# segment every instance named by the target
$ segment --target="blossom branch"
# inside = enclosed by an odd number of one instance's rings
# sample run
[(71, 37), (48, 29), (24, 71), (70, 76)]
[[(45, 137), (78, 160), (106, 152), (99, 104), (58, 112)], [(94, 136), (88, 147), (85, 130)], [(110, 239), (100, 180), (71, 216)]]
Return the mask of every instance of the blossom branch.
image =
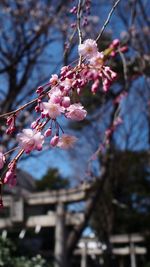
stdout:
[[(23, 110), (28, 106), (36, 103), (35, 110), (39, 115), (36, 120), (32, 122), (30, 128), (21, 130), (23, 131), (17, 134), (17, 139), (19, 146), (19, 151), (15, 157), (10, 162), (1, 180), (3, 184), (7, 183), (13, 187), (16, 183), (16, 163), (24, 153), (29, 154), (34, 150), (41, 151), (46, 138), (50, 138), (50, 147), (58, 147), (64, 149), (66, 149), (73, 146), (76, 141), (76, 137), (65, 134), (60, 124), (58, 123), (57, 118), (62, 115), (67, 119), (74, 121), (83, 121), (87, 115), (87, 111), (80, 102), (80, 96), (83, 90), (90, 85), (92, 94), (96, 94), (99, 89), (105, 94), (109, 91), (110, 87), (115, 80), (117, 75), (107, 64), (108, 59), (115, 56), (120, 48), (120, 43), (118, 39), (114, 40), (113, 41), (108, 48), (100, 52), (98, 50), (97, 42), (91, 39), (87, 39), (82, 44), (81, 18), (82, 8), (84, 8), (83, 1), (79, 0), (77, 11), (77, 27), (79, 39), (78, 51), (79, 55), (79, 62), (73, 66), (71, 65), (62, 67), (59, 76), (55, 74), (52, 75), (48, 83), (37, 88), (36, 92), (39, 96), (23, 105), (14, 111), (0, 115), (0, 118), (7, 117), (7, 122), (8, 128), (6, 132), (7, 134), (11, 134), (16, 130), (15, 123), (19, 112)], [(116, 109), (112, 126), (106, 134), (105, 136), (104, 145), (108, 144), (113, 132), (115, 128), (120, 122), (118, 118), (119, 111), (118, 102), (115, 107)], [(2, 169), (5, 163), (5, 158), (8, 152), (4, 154), (0, 152), (0, 169)], [(105, 24), (104, 29), (108, 23), (113, 12), (111, 11)], [(120, 0), (116, 2), (112, 10), (114, 10)], [(42, 133), (43, 129), (47, 126), (47, 128), (44, 133)], [(102, 89), (100, 89), (100, 84), (102, 84)]]

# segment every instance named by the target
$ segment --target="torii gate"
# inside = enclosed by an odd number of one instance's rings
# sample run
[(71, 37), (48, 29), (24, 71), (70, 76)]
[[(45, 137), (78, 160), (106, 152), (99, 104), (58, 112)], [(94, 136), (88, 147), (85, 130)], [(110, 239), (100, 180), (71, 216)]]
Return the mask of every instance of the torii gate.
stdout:
[[(55, 227), (55, 247), (54, 251), (55, 259), (55, 267), (65, 267), (65, 225), (76, 225), (80, 223), (84, 218), (84, 214), (82, 213), (73, 214), (65, 211), (65, 205), (72, 203), (83, 201), (87, 197), (87, 193), (91, 190), (92, 186), (90, 183), (84, 183), (78, 187), (70, 189), (52, 190), (43, 192), (29, 193), (24, 197), (21, 196), (17, 198), (12, 196), (4, 196), (4, 206), (10, 209), (10, 213), (8, 218), (0, 219), (0, 229), (8, 228), (13, 227), (15, 223), (19, 223), (23, 224), (26, 228), (41, 227), (47, 227), (51, 226)], [(36, 207), (39, 205), (55, 205), (56, 207), (55, 211), (51, 211), (44, 215), (33, 215), (29, 216), (24, 221), (25, 207), (24, 203), (29, 206)]]
[[(145, 246), (137, 245), (137, 243), (144, 243), (145, 239), (144, 236), (138, 233), (134, 233), (136, 234), (125, 234), (115, 235), (110, 237), (110, 241), (113, 245), (118, 244), (121, 246), (117, 247), (113, 247), (112, 252), (115, 255), (120, 256), (120, 267), (124, 267), (124, 263), (123, 258), (124, 257), (128, 255), (130, 256), (130, 267), (135, 267), (137, 266), (136, 261), (136, 255), (144, 255), (148, 252)], [(95, 236), (93, 237), (87, 237), (89, 236), (81, 238), (78, 244), (78, 248), (74, 251), (74, 255), (81, 255), (81, 267), (87, 267), (87, 256), (102, 256), (104, 252), (103, 244), (100, 243)], [(125, 245), (127, 246), (123, 246), (123, 244)]]

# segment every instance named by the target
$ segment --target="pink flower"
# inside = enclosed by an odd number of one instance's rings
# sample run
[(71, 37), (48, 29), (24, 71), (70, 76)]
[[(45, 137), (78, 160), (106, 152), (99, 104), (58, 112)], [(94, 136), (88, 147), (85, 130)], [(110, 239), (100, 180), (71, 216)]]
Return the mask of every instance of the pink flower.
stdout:
[(41, 103), (42, 111), (42, 115), (47, 116), (48, 116), (52, 119), (57, 119), (55, 118), (62, 114), (64, 112), (64, 108), (62, 107), (58, 104), (54, 103), (50, 101), (46, 102)]
[(96, 41), (91, 39), (88, 39), (84, 41), (84, 43), (79, 45), (78, 48), (79, 55), (84, 57), (88, 59), (92, 58), (98, 51), (97, 46), (97, 45)]
[(0, 169), (2, 169), (4, 165), (5, 161), (5, 157), (3, 153), (1, 151), (0, 153)]
[(50, 82), (51, 86), (55, 86), (58, 82), (58, 75), (57, 74), (53, 74), (50, 80)]
[(60, 86), (67, 92), (71, 89), (73, 81), (72, 79), (66, 78), (65, 79), (65, 80), (60, 83)]
[(20, 133), (17, 135), (17, 139), (21, 148), (25, 150), (26, 153), (30, 153), (33, 150), (40, 150), (38, 151), (42, 150), (42, 146), (44, 142), (44, 137), (41, 133), (31, 129), (23, 129), (22, 133)]
[(49, 94), (50, 101), (51, 103), (60, 104), (62, 100), (62, 94), (61, 90), (57, 87), (53, 88), (52, 88), (49, 93), (48, 96)]
[(86, 117), (87, 113), (87, 112), (84, 108), (80, 103), (78, 103), (70, 105), (67, 109), (66, 117), (72, 120), (80, 121), (84, 119)]
[(72, 136), (65, 134), (63, 134), (61, 138), (60, 138), (58, 143), (57, 146), (63, 149), (67, 149), (72, 147), (75, 143), (77, 140), (78, 139), (74, 136)]
[(98, 52), (98, 53), (95, 54), (90, 60), (90, 64), (98, 68), (102, 66), (104, 62), (104, 60), (103, 62), (104, 57), (103, 53)]

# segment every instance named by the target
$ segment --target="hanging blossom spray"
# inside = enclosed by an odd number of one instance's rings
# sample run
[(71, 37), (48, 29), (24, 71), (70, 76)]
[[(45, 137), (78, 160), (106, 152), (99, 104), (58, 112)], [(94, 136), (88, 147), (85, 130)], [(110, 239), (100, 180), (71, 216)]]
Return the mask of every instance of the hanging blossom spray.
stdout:
[[(16, 110), (7, 114), (7, 122), (8, 128), (6, 132), (8, 134), (13, 134), (16, 128), (15, 123), (21, 111), (29, 105), (35, 103), (35, 111), (38, 115), (37, 119), (31, 123), (31, 127), (27, 129), (23, 129), (20, 133), (17, 134), (17, 139), (19, 150), (17, 154), (6, 167), (0, 180), (1, 186), (4, 184), (8, 184), (12, 186), (16, 185), (16, 166), (19, 159), (24, 153), (29, 154), (34, 150), (42, 151), (45, 139), (49, 139), (50, 148), (57, 147), (63, 149), (67, 149), (71, 147), (76, 143), (77, 139), (75, 136), (72, 136), (65, 133), (58, 121), (58, 117), (62, 116), (69, 120), (76, 121), (81, 121), (85, 119), (87, 115), (87, 111), (86, 110), (80, 101), (80, 97), (82, 93), (88, 85), (91, 85), (91, 93), (96, 94), (102, 84), (102, 89), (104, 93), (108, 92), (117, 75), (106, 63), (109, 58), (115, 56), (119, 50), (125, 51), (125, 48), (120, 46), (119, 40), (114, 40), (108, 48), (102, 52), (99, 52), (96, 41), (91, 39), (88, 39), (78, 45), (78, 51), (80, 59), (78, 64), (75, 66), (64, 66), (61, 68), (60, 75), (54, 74), (51, 77), (49, 82), (36, 90), (38, 97), (32, 101), (28, 103)], [(0, 151), (0, 169), (3, 169), (6, 164), (6, 156), (9, 152), (4, 154)], [(0, 202), (0, 206), (3, 206), (1, 197)], [(0, 117), (6, 117), (6, 113)]]

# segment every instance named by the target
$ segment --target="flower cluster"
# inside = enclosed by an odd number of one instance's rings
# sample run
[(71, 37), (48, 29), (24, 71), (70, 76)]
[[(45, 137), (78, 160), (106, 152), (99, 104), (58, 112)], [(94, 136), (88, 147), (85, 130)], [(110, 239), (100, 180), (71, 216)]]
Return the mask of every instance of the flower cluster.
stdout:
[[(96, 93), (99, 87), (100, 81), (101, 80), (103, 85), (103, 89), (106, 93), (108, 91), (113, 81), (116, 79), (117, 75), (115, 72), (110, 69), (110, 67), (104, 65), (105, 61), (105, 56), (103, 52), (99, 52), (98, 50), (96, 41), (89, 39), (88, 39), (82, 44), (80, 44), (78, 49), (81, 56), (85, 57), (85, 58), (89, 63), (90, 70), (88, 71), (87, 76), (92, 79), (94, 83), (93, 84), (91, 89), (92, 91), (92, 93)], [(115, 48), (116, 47), (113, 47), (113, 51)], [(111, 51), (110, 55), (112, 53)]]
[[(100, 87), (104, 92), (108, 91), (112, 83), (116, 78), (117, 74), (108, 66), (105, 65), (108, 58), (115, 55), (119, 46), (119, 40), (114, 40), (110, 47), (103, 52), (99, 52), (96, 41), (89, 39), (79, 45), (78, 50), (80, 58), (78, 65), (74, 66), (65, 66), (61, 68), (60, 75), (54, 74), (51, 77), (49, 82), (45, 85), (40, 87), (36, 90), (37, 96), (35, 110), (39, 115), (37, 119), (31, 123), (31, 128), (22, 130), (22, 132), (17, 134), (17, 139), (20, 150), (15, 158), (10, 163), (3, 179), (3, 183), (8, 183), (12, 186), (16, 184), (16, 163), (19, 158), (24, 152), (28, 154), (34, 150), (42, 150), (45, 139), (49, 138), (50, 147), (58, 147), (64, 149), (72, 147), (77, 140), (77, 138), (73, 136), (65, 134), (58, 121), (58, 117), (63, 116), (67, 119), (75, 121), (81, 121), (85, 119), (87, 115), (87, 111), (80, 102), (80, 96), (84, 89), (89, 85), (91, 85), (91, 91), (94, 95)], [(19, 112), (18, 110), (7, 118), (7, 124), (8, 126), (7, 133), (12, 134), (15, 129), (15, 122)], [(0, 169), (3, 168), (5, 161), (5, 156), (0, 152)], [(113, 125), (113, 130), (114, 128), (116, 125)]]

